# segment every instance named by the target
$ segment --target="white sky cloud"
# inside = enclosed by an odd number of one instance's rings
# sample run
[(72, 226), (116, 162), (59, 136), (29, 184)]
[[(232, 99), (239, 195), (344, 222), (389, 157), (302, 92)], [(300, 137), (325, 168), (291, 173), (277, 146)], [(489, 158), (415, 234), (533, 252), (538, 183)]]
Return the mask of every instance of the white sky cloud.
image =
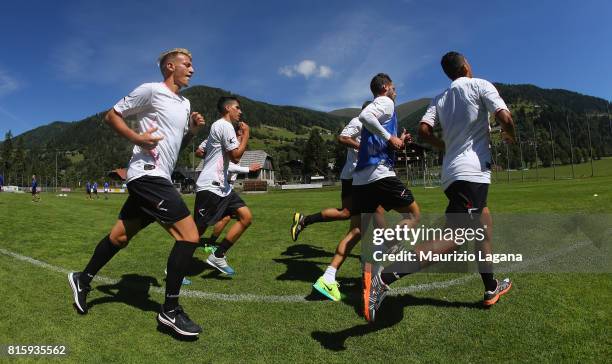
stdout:
[(279, 68), (279, 74), (283, 75), (290, 78), (300, 75), (307, 79), (311, 77), (322, 78), (329, 78), (333, 73), (331, 67), (324, 65), (319, 65), (313, 60), (306, 59), (294, 65), (289, 65), (283, 66)]
[(17, 90), (20, 86), (16, 79), (10, 76), (5, 72), (2, 70), (0, 70), (0, 96), (3, 96), (12, 93), (12, 92)]

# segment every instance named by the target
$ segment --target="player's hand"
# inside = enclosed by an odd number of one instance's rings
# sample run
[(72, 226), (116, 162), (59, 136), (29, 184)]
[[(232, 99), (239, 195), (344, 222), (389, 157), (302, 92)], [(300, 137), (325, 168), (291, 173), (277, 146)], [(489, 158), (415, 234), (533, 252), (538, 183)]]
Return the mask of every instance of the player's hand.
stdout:
[(244, 135), (249, 135), (250, 129), (250, 127), (244, 121), (240, 121), (238, 125), (239, 129), (242, 133)]
[(203, 126), (205, 125), (205, 120), (203, 116), (200, 113), (196, 112), (192, 112), (190, 116), (191, 123), (190, 125), (190, 129), (194, 135), (195, 133), (196, 135), (197, 130)]
[(502, 142), (505, 144), (514, 144), (515, 142), (515, 141), (514, 137), (502, 130), (501, 133)]
[(257, 163), (254, 163), (249, 166), (249, 171), (251, 172), (255, 172), (259, 171), (262, 167), (261, 164)]
[(404, 142), (406, 144), (412, 143), (413, 139), (411, 134), (407, 132), (405, 128), (404, 128), (401, 133), (400, 137)]
[(135, 144), (146, 150), (152, 150), (156, 148), (159, 142), (165, 138), (162, 136), (156, 136), (152, 134), (158, 130), (157, 126), (149, 129), (145, 132), (138, 135), (138, 138)]
[(402, 149), (404, 145), (404, 141), (396, 136), (391, 136), (391, 137), (388, 141), (391, 146), (395, 149), (398, 150)]

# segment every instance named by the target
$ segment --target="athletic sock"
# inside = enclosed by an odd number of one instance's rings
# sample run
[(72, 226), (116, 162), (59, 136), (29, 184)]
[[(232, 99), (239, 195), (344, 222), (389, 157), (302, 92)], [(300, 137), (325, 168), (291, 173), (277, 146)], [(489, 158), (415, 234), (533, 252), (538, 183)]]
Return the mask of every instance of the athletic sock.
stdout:
[(324, 221), (321, 213), (320, 212), (318, 213), (306, 216), (304, 220), (304, 226), (307, 226), (314, 223), (322, 222)]
[(80, 282), (86, 285), (90, 283), (93, 278), (104, 265), (108, 263), (121, 248), (111, 243), (109, 235), (106, 235), (98, 244), (95, 249), (93, 254), (89, 262), (83, 271), (84, 274), (80, 275)]
[(323, 278), (324, 281), (329, 284), (336, 282), (336, 275), (337, 269), (331, 266), (328, 266), (324, 273)]
[(231, 249), (232, 243), (227, 240), (228, 239), (223, 239), (221, 243), (217, 248), (214, 253), (215, 257), (219, 258), (223, 258), (225, 255), (225, 254), (230, 247)]
[(218, 238), (218, 236), (217, 236), (213, 234), (212, 234), (208, 240), (208, 244), (214, 244)]
[(419, 261), (408, 261), (404, 262), (397, 262), (392, 264), (385, 268), (381, 274), (381, 279), (385, 284), (389, 285), (407, 275), (417, 272), (421, 269)]
[(485, 291), (494, 291), (497, 287), (497, 282), (493, 277), (493, 273), (481, 273), (481, 277), (484, 285), (485, 287)]
[(197, 244), (186, 241), (176, 241), (167, 261), (167, 272), (165, 294), (164, 311), (170, 311), (178, 306), (178, 299), (182, 282), (190, 263), (197, 245)]

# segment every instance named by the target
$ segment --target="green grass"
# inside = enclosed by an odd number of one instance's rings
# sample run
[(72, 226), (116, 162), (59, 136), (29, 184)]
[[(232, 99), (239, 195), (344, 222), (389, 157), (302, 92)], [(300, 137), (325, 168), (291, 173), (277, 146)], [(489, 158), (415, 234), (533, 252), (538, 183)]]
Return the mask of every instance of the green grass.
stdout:
[[(338, 276), (347, 299), (337, 303), (325, 301), (290, 303), (230, 302), (184, 297), (180, 301), (193, 319), (205, 328), (197, 342), (183, 342), (156, 330), (155, 313), (163, 295), (149, 290), (150, 285), (164, 285), (163, 269), (173, 242), (160, 226), (152, 225), (142, 232), (100, 272), (101, 276), (123, 281), (115, 286), (95, 281), (89, 299), (92, 307), (88, 315), (78, 316), (71, 306), (71, 294), (65, 275), (0, 253), (0, 283), (4, 300), (0, 310), (0, 344), (65, 344), (70, 350), (64, 360), (72, 362), (367, 362), (488, 362), (492, 361), (603, 362), (611, 356), (612, 294), (611, 274), (560, 273), (556, 274), (516, 273), (511, 275), (516, 286), (491, 310), (481, 310), (482, 285), (478, 277), (457, 286), (389, 297), (385, 302), (377, 324), (369, 325), (359, 315), (359, 249), (346, 262)], [(339, 203), (338, 188), (315, 191), (287, 191), (244, 196), (254, 215), (253, 225), (230, 252), (230, 262), (238, 272), (233, 279), (225, 279), (204, 266), (205, 255), (198, 250), (191, 268), (189, 289), (216, 293), (268, 295), (310, 295), (312, 284), (328, 264), (336, 244), (346, 231), (347, 222), (320, 224), (306, 229), (296, 244), (289, 239), (289, 224), (292, 211), (311, 213)], [(0, 193), (0, 248), (71, 270), (82, 270), (98, 241), (109, 231), (126, 196), (113, 194), (110, 200), (85, 201), (84, 194), (71, 194), (65, 199), (42, 193), (42, 203), (32, 203), (28, 194)], [(612, 177), (491, 185), (489, 205), (494, 212), (546, 212), (591, 211), (607, 213), (612, 212)], [(447, 200), (439, 189), (416, 188), (412, 191), (424, 212), (443, 212)], [(397, 283), (399, 287), (465, 276), (460, 274), (416, 274)], [(193, 196), (185, 196), (189, 208), (193, 206)]]

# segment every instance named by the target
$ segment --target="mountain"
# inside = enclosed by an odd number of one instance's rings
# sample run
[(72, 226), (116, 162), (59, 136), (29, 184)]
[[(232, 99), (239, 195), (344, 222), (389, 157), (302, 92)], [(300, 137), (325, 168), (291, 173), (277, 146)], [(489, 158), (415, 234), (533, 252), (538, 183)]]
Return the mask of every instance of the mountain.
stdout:
[[(525, 163), (549, 165), (553, 160), (550, 145), (550, 128), (553, 134), (555, 145), (555, 162), (568, 163), (573, 158), (584, 161), (589, 152), (591, 140), (595, 158), (612, 154), (612, 135), (607, 108), (612, 108), (608, 101), (566, 90), (554, 89), (543, 89), (533, 85), (513, 85), (497, 83), (496, 87), (512, 111), (522, 143), (539, 146), (537, 159), (533, 154), (533, 148), (511, 146), (506, 154), (512, 160), (506, 163), (500, 155), (497, 163), (517, 168), (518, 154), (523, 153)], [(42, 176), (55, 176), (55, 164), (60, 173), (60, 184), (106, 175), (106, 171), (127, 165), (131, 153), (132, 145), (113, 131), (102, 121), (104, 113), (98, 113), (76, 122), (56, 121), (29, 131), (12, 139), (12, 144), (4, 142), (0, 146), (0, 168), (5, 174), (26, 176), (35, 172)], [(337, 110), (327, 113), (291, 106), (278, 106), (236, 95), (240, 99), (246, 120), (252, 127), (249, 149), (263, 149), (273, 156), (278, 170), (286, 160), (302, 159), (305, 145), (311, 131), (315, 131), (323, 139), (326, 150), (322, 155), (339, 157), (334, 136), (351, 116), (357, 115), (360, 109), (350, 108)], [(232, 94), (222, 89), (203, 86), (194, 86), (184, 91), (183, 95), (191, 100), (192, 110), (202, 112), (209, 124), (194, 140), (199, 141), (207, 135), (210, 124), (217, 119), (216, 102), (219, 97)], [(429, 102), (429, 99), (419, 99), (398, 105), (399, 124), (414, 134)], [(190, 166), (194, 163), (190, 147), (180, 155), (178, 166)], [(498, 137), (494, 135), (492, 143), (495, 148)], [(573, 157), (570, 151), (570, 134), (572, 139)], [(10, 144), (13, 151), (5, 151)], [(134, 120), (126, 120), (133, 126)], [(589, 131), (593, 136), (592, 141), (588, 135)]]
[[(430, 101), (430, 98), (422, 98), (402, 103), (396, 107), (396, 113), (400, 119), (408, 116), (417, 110), (419, 110), (423, 107), (428, 105)], [(330, 111), (329, 114), (336, 116), (340, 116), (346, 118), (352, 118), (358, 116), (360, 112), (360, 108), (344, 108)]]

